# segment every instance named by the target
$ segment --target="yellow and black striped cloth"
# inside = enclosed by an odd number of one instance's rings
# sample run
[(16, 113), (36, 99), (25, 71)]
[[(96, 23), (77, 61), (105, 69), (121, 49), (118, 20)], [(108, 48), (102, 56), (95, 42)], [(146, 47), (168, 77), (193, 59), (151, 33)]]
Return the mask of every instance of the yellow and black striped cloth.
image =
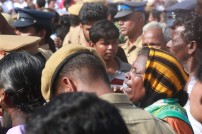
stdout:
[(149, 59), (146, 64), (146, 70), (144, 76), (144, 85), (146, 89), (151, 89), (155, 91), (156, 93), (161, 94), (169, 98), (175, 96), (181, 89), (182, 91), (188, 79), (188, 76), (183, 69), (183, 68), (180, 64), (176, 58), (175, 58), (170, 54), (161, 50), (150, 48), (149, 57)]

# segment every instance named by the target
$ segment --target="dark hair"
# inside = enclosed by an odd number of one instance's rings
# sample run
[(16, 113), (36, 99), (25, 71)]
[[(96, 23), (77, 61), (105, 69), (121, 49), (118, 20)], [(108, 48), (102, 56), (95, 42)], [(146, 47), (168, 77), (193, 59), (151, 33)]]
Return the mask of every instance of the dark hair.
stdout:
[(104, 66), (102, 65), (97, 57), (91, 54), (79, 54), (67, 62), (62, 69), (59, 74), (55, 79), (54, 83), (53, 84), (53, 88), (52, 95), (55, 96), (55, 89), (61, 85), (59, 85), (59, 81), (63, 76), (67, 76), (71, 78), (76, 78), (80, 80), (82, 82), (89, 85), (93, 84), (95, 80), (101, 79), (106, 83), (109, 85), (110, 85), (109, 79)]
[(80, 21), (79, 22), (79, 17), (75, 15), (70, 14), (69, 17), (70, 24), (71, 26), (75, 26), (79, 25)]
[(114, 17), (117, 13), (117, 5), (114, 3), (108, 3), (107, 6), (108, 10), (107, 15), (110, 16), (111, 16), (112, 21), (114, 21)]
[(153, 17), (157, 19), (158, 23), (160, 20), (160, 16), (161, 12), (157, 10), (153, 9), (150, 13)]
[(65, 6), (67, 11), (69, 9), (67, 8), (73, 4), (75, 4), (73, 0), (64, 0), (64, 8)]
[(56, 2), (56, 0), (49, 0), (47, 1), (49, 5), (52, 1)]
[(44, 0), (36, 0), (37, 5), (41, 8), (44, 7), (45, 7), (45, 5), (46, 1)]
[(196, 72), (195, 76), (198, 81), (202, 82), (202, 64), (200, 64)]
[(46, 105), (42, 109), (38, 110), (36, 114), (32, 116), (25, 127), (26, 134), (49, 134), (47, 133), (56, 134), (129, 134), (128, 130), (124, 122), (117, 109), (111, 104), (105, 101), (100, 99), (96, 96), (94, 94), (78, 92), (70, 93), (61, 94), (57, 96)]
[(51, 51), (54, 52), (56, 51), (54, 42), (50, 37), (50, 36), (52, 33), (51, 25), (43, 24), (44, 25), (40, 24), (35, 24), (30, 26), (33, 26), (36, 30), (36, 32), (38, 32), (42, 30), (43, 29), (47, 30), (46, 31), (45, 42), (46, 43), (48, 44)]
[(57, 38), (58, 37), (63, 41), (66, 35), (69, 31), (68, 32), (69, 28), (68, 30), (64, 25), (58, 25), (55, 33), (56, 33)]
[(197, 45), (198, 48), (202, 49), (202, 36), (201, 38), (202, 32), (202, 17), (196, 14), (192, 13), (189, 13), (191, 14), (180, 16), (182, 17), (177, 18), (172, 27), (172, 29), (174, 29), (179, 26), (184, 26), (185, 28), (185, 29), (182, 33), (182, 37), (185, 42), (188, 43), (191, 41), (196, 41)]
[(89, 34), (90, 40), (94, 43), (95, 43), (101, 39), (101, 38), (105, 40), (106, 41), (114, 39), (117, 39), (118, 41), (119, 36), (119, 32), (118, 28), (114, 25), (114, 23), (108, 20), (101, 20), (93, 24), (91, 28), (90, 29)]
[(99, 2), (88, 2), (90, 3), (86, 2), (88, 3), (84, 3), (81, 9), (80, 8), (79, 17), (80, 23), (85, 24), (89, 23), (87, 22), (92, 22), (93, 20), (93, 22), (104, 19), (107, 19), (107, 8), (103, 3)]
[(70, 24), (71, 26), (70, 21), (69, 15), (62, 15), (61, 17), (60, 15), (59, 23), (62, 25), (66, 26), (69, 32)]
[(24, 112), (29, 113), (27, 112), (32, 112), (35, 108), (41, 105), (45, 102), (41, 94), (41, 76), (42, 70), (44, 66), (43, 62), (38, 58), (26, 52), (13, 52), (4, 57), (0, 62), (0, 86), (1, 90), (3, 90), (8, 94), (14, 105), (19, 108)]

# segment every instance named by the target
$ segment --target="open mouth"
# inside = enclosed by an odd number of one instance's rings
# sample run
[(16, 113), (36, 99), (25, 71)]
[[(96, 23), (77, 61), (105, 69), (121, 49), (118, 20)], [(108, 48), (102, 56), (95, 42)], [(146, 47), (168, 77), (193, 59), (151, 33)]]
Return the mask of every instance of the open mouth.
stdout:
[(112, 53), (106, 53), (105, 56), (110, 57), (114, 56), (116, 54)]
[(123, 91), (126, 93), (133, 91), (132, 90), (124, 81), (123, 86)]
[(132, 89), (128, 87), (129, 88), (123, 88), (124, 92), (128, 93), (132, 91)]
[(124, 28), (120, 28), (120, 32), (122, 32), (126, 30)]

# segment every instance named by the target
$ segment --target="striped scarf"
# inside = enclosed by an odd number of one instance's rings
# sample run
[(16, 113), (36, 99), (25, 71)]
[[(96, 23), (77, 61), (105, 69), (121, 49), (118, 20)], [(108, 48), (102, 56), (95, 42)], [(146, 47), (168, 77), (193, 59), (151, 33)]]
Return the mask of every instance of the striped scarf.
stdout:
[(144, 76), (144, 86), (146, 90), (146, 97), (145, 99), (147, 104), (144, 104), (148, 106), (148, 103), (152, 104), (154, 102), (160, 99), (166, 98), (170, 98), (175, 97), (175, 96), (179, 91), (183, 89), (188, 79), (188, 76), (183, 69), (179, 62), (171, 55), (164, 51), (152, 48), (148, 48), (150, 49), (148, 60), (146, 64), (146, 68)]

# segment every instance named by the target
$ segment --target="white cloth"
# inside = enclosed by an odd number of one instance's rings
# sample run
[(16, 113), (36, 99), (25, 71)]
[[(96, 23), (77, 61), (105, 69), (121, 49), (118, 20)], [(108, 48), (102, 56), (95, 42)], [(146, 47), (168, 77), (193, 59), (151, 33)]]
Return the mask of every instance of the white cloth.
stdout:
[(192, 126), (194, 133), (195, 134), (202, 134), (202, 124), (195, 119), (191, 114), (190, 111), (190, 107), (187, 107), (186, 111), (187, 109), (187, 114), (190, 122)]
[(12, 1), (10, 0), (8, 0), (4, 2), (2, 6), (3, 10), (3, 12), (8, 13), (12, 13), (14, 9), (14, 5)]
[(190, 94), (194, 85), (196, 82), (196, 80), (194, 76), (193, 77), (192, 76), (190, 80), (187, 84), (187, 90), (188, 96), (188, 100), (185, 106), (183, 107), (187, 110), (188, 109), (190, 109)]
[[(202, 134), (202, 124), (199, 122), (191, 115), (190, 110), (190, 101), (188, 97), (188, 100), (185, 106), (183, 107), (185, 108), (187, 112), (188, 118), (192, 126), (193, 130), (195, 134)], [(187, 90), (188, 95), (190, 98), (190, 94), (194, 85), (195, 85), (196, 81), (195, 77), (192, 77), (188, 83)]]
[(20, 125), (13, 127), (8, 130), (6, 134), (24, 134), (24, 125)]

